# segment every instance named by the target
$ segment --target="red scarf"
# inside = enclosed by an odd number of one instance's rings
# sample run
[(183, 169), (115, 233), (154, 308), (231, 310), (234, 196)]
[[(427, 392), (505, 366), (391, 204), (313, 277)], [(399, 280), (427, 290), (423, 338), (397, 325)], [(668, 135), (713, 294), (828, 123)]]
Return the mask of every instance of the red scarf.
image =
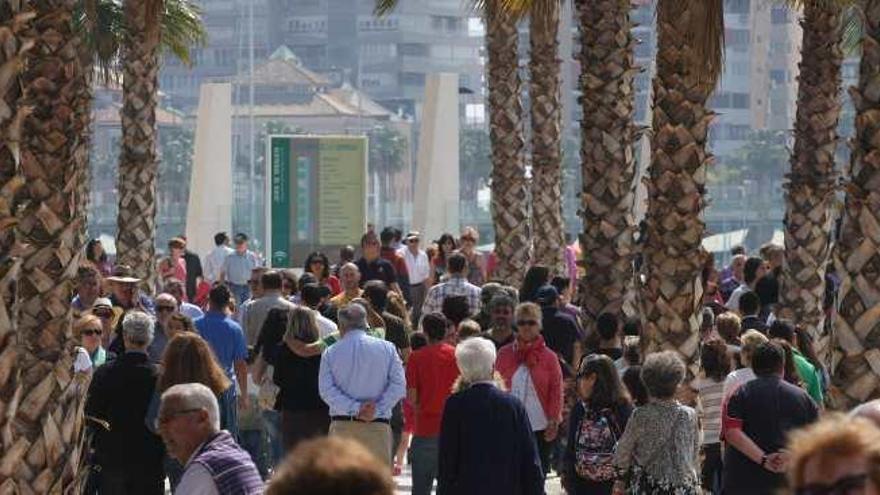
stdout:
[(538, 362), (542, 353), (546, 346), (542, 336), (538, 334), (537, 338), (529, 342), (524, 342), (518, 336), (515, 346), (515, 356), (518, 364), (525, 364), (527, 368), (531, 370)]

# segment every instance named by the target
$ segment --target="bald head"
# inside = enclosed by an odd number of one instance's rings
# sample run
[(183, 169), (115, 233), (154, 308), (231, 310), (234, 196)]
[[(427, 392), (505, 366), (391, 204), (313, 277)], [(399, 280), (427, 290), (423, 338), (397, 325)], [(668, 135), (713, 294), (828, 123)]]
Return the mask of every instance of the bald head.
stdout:
[(850, 417), (859, 417), (867, 419), (880, 428), (880, 399), (876, 399), (860, 405), (854, 408), (850, 413)]
[(359, 284), (361, 275), (357, 265), (353, 263), (345, 263), (340, 269), (339, 271), (341, 282), (345, 291), (348, 292), (357, 291)]

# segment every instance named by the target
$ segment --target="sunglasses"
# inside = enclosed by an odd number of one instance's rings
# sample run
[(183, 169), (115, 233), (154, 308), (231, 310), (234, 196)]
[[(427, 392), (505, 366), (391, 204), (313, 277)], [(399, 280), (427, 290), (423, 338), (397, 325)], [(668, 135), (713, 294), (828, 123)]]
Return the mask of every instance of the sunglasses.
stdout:
[(112, 311), (97, 311), (92, 314), (102, 319), (107, 319), (111, 317), (112, 315)]
[(516, 322), (517, 327), (518, 326), (536, 326), (540, 323), (536, 320), (520, 320)]
[(855, 490), (862, 490), (866, 486), (867, 474), (859, 474), (842, 478), (830, 484), (817, 483), (798, 488), (794, 491), (795, 495), (846, 495)]
[(81, 332), (83, 336), (86, 336), (90, 337), (95, 335), (100, 336), (102, 335), (102, 330), (100, 329), (86, 329)]
[(176, 307), (172, 306), (162, 305), (161, 306), (157, 306), (157, 311), (162, 312), (167, 311), (172, 312), (176, 310)]

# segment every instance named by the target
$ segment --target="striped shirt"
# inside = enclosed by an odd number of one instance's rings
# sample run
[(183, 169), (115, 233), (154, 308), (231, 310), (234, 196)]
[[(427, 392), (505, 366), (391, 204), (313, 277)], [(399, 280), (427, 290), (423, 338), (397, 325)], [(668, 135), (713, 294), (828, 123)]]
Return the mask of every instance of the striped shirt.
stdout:
[(701, 377), (694, 380), (691, 384), (691, 388), (698, 392), (701, 407), (700, 410), (700, 418), (703, 435), (702, 444), (712, 444), (720, 442), (721, 422), (721, 414), (724, 382)]
[(462, 275), (452, 276), (447, 282), (445, 282), (431, 287), (427, 294), (422, 310), (422, 314), (426, 314), (434, 312), (441, 312), (443, 302), (445, 298), (453, 296), (464, 296), (467, 298), (471, 315), (477, 314), (480, 310), (480, 304), (481, 288), (470, 283)]

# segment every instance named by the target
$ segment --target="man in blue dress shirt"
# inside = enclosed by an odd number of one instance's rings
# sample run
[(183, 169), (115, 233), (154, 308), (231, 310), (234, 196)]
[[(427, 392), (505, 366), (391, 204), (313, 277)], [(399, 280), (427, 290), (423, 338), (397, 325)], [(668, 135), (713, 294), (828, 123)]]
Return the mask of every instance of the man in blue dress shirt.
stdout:
[(401, 361), (393, 344), (377, 338), (366, 335), (366, 311), (359, 304), (351, 304), (339, 310), (338, 317), (341, 340), (326, 350), (322, 357), (319, 375), (319, 394), (328, 405), (331, 418), (330, 435), (349, 437), (361, 442), (378, 458), (390, 466), (392, 451), (392, 433), (389, 422), (393, 408), (406, 394), (405, 376)]

